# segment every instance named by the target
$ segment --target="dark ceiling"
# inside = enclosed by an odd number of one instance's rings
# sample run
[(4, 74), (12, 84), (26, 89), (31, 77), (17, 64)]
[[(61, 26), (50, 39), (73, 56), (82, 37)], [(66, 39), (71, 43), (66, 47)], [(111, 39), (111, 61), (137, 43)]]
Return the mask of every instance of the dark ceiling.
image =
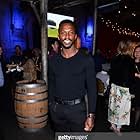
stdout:
[[(101, 16), (107, 19), (107, 20), (111, 20), (112, 22), (116, 22), (120, 25), (124, 27), (136, 30), (140, 30), (140, 26), (139, 28), (140, 22), (140, 5), (140, 0), (96, 0), (97, 2), (97, 19), (101, 17)], [(51, 12), (71, 15), (72, 14), (76, 14), (77, 9), (78, 10), (82, 10), (82, 8), (85, 8), (86, 10), (93, 9), (89, 12), (93, 12), (94, 10), (95, 0), (48, 0), (48, 11)], [(36, 2), (35, 3), (37, 7), (38, 5), (40, 0), (21, 0), (25, 2), (30, 1)]]
[[(139, 24), (140, 26), (140, 0), (96, 0), (97, 2), (97, 12), (98, 16), (102, 16), (112, 21), (112, 22), (116, 22), (118, 23), (122, 26), (127, 28), (131, 28), (135, 30), (139, 30), (140, 29)], [(91, 7), (93, 8), (94, 6), (95, 1), (93, 0), (48, 0), (48, 9), (51, 11), (64, 11), (62, 12), (69, 10), (74, 7), (76, 8), (74, 9), (78, 9), (78, 6), (85, 6), (86, 8)]]
[(133, 29), (134, 30), (138, 30), (140, 29), (139, 24), (140, 26), (140, 0), (120, 0), (122, 1), (117, 0), (115, 4), (115, 2), (113, 3), (112, 1), (112, 5), (105, 7), (104, 7), (100, 9), (100, 7), (98, 10), (98, 14), (103, 16), (106, 17), (106, 18), (118, 23), (124, 27)]
[[(116, 22), (123, 27), (129, 28), (136, 31), (136, 30), (140, 30), (140, 0), (96, 0), (97, 2), (97, 11), (98, 17), (102, 16), (103, 17), (112, 21), (112, 22)], [(54, 11), (58, 12), (65, 11), (69, 11), (70, 13), (70, 9), (74, 7), (74, 8), (78, 10), (78, 7), (82, 6), (87, 8), (88, 9), (89, 7), (92, 8), (94, 7), (95, 1), (93, 0), (48, 0), (48, 8), (49, 10), (54, 12)]]
[(55, 11), (60, 10), (66, 9), (64, 10), (68, 9), (67, 10), (72, 7), (76, 7), (80, 5), (84, 5), (83, 6), (92, 2), (92, 0), (48, 0), (48, 9), (52, 11), (53, 9), (53, 11), (57, 10)]

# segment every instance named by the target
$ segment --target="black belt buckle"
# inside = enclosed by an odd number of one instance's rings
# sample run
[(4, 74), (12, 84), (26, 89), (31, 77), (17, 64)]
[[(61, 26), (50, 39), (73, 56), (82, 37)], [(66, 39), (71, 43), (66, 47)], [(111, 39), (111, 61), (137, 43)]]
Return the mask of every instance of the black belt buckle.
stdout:
[(75, 100), (70, 100), (72, 101), (65, 101), (64, 104), (67, 105), (75, 105)]
[(76, 99), (74, 103), (77, 104), (81, 103), (83, 101), (80, 99)]

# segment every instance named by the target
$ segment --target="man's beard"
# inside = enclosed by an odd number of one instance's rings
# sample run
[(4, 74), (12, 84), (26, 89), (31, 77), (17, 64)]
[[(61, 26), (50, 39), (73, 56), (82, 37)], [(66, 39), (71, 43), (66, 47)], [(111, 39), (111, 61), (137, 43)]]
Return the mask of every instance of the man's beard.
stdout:
[(63, 48), (66, 49), (70, 49), (72, 47), (72, 43), (71, 45), (67, 47), (62, 44)]

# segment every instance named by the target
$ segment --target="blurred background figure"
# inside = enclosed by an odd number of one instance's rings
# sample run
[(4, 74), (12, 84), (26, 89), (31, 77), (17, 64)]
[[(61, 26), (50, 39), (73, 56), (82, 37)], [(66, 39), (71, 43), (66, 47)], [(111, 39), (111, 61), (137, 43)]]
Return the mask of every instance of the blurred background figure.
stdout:
[(42, 79), (41, 78), (41, 50), (38, 48), (34, 48), (30, 51), (27, 51), (24, 53), (26, 60), (23, 66), (23, 79), (25, 80), (29, 80), (31, 82), (38, 80)]
[(41, 64), (42, 66), (41, 61), (41, 50), (38, 48), (33, 48), (32, 51), (32, 55), (31, 59), (33, 60), (36, 70), (37, 74), (37, 78), (38, 80), (41, 79)]
[(20, 45), (16, 45), (15, 48), (15, 54), (12, 55), (10, 59), (10, 64), (15, 64), (21, 66), (24, 62), (24, 57), (22, 53), (22, 50)]
[(53, 39), (55, 40), (52, 40), (49, 48), (48, 57), (52, 57), (54, 54), (59, 53), (61, 48), (60, 47), (59, 41), (57, 39)]
[(16, 45), (15, 47), (15, 51), (13, 55), (12, 55), (10, 59), (10, 63), (8, 65), (7, 63), (8, 72), (10, 72), (8, 76), (10, 77), (13, 82), (11, 83), (12, 87), (15, 87), (16, 82), (20, 80), (22, 80), (23, 73), (21, 69), (20, 69), (24, 63), (25, 61), (25, 59), (23, 55), (22, 50), (20, 45)]
[(79, 36), (78, 36), (75, 42), (76, 49), (77, 47), (78, 49), (81, 48), (81, 40)]
[(37, 80), (37, 73), (36, 66), (34, 62), (30, 57), (28, 60), (27, 58), (27, 60), (23, 66), (23, 78), (24, 80), (28, 80), (32, 82)]
[(55, 52), (58, 53), (59, 49), (59, 45), (58, 41), (55, 41), (53, 45), (52, 43), (52, 47)]
[(0, 47), (0, 112), (3, 111), (1, 112), (6, 111), (4, 109), (7, 105), (8, 104), (4, 105), (6, 104), (4, 103), (7, 92), (5, 91), (6, 89), (6, 84), (7, 86), (6, 80), (7, 82), (6, 73), (6, 64), (3, 53), (3, 48), (1, 44)]
[(135, 83), (133, 89), (133, 90), (135, 97), (135, 127), (136, 131), (140, 131), (140, 45), (139, 45), (135, 47), (133, 55), (134, 56), (135, 66)]
[(22, 80), (23, 80), (23, 75), (22, 66), (25, 62), (25, 59), (23, 55), (22, 50), (20, 45), (16, 45), (15, 47), (15, 51), (13, 55), (12, 55), (10, 59), (10, 63), (8, 64), (7, 65), (8, 70), (7, 72), (8, 80), (8, 84), (10, 87), (13, 99), (14, 101), (14, 95), (16, 86), (16, 82)]
[(95, 52), (94, 57), (93, 55), (95, 63), (95, 67), (96, 73), (101, 71), (102, 69), (102, 64), (105, 64), (107, 61), (103, 55), (102, 54), (100, 49), (97, 49)]
[(32, 82), (37, 80), (37, 71), (36, 66), (32, 58), (32, 50), (25, 50), (23, 54), (24, 54), (25, 62), (23, 65), (23, 79), (25, 80), (29, 80), (29, 82)]

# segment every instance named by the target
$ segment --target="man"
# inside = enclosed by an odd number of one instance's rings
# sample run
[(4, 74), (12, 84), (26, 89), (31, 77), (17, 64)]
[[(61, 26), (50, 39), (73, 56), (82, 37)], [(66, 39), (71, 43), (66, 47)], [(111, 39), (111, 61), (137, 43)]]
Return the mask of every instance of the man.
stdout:
[(25, 62), (24, 57), (22, 53), (22, 49), (20, 45), (16, 45), (15, 48), (15, 54), (12, 55), (10, 59), (10, 63), (13, 64), (20, 65), (21, 66), (24, 62), (24, 60)]
[[(79, 49), (77, 49), (75, 45), (75, 41), (77, 38), (76, 29), (75, 25), (72, 21), (68, 20), (65, 20), (60, 23), (58, 33), (59, 31), (58, 40), (60, 41), (62, 49), (60, 52), (49, 59), (49, 102), (50, 116), (53, 123), (56, 131), (65, 132), (73, 131), (74, 132), (91, 131), (94, 126), (95, 113), (96, 103), (96, 83), (94, 63), (93, 58)], [(86, 109), (85, 96), (87, 92), (88, 104), (88, 106)], [(88, 107), (88, 112), (87, 113), (87, 109)]]
[(41, 50), (38, 48), (33, 48), (32, 53), (32, 58), (31, 58), (33, 61), (36, 67), (37, 77), (38, 80), (42, 79), (41, 78)]

